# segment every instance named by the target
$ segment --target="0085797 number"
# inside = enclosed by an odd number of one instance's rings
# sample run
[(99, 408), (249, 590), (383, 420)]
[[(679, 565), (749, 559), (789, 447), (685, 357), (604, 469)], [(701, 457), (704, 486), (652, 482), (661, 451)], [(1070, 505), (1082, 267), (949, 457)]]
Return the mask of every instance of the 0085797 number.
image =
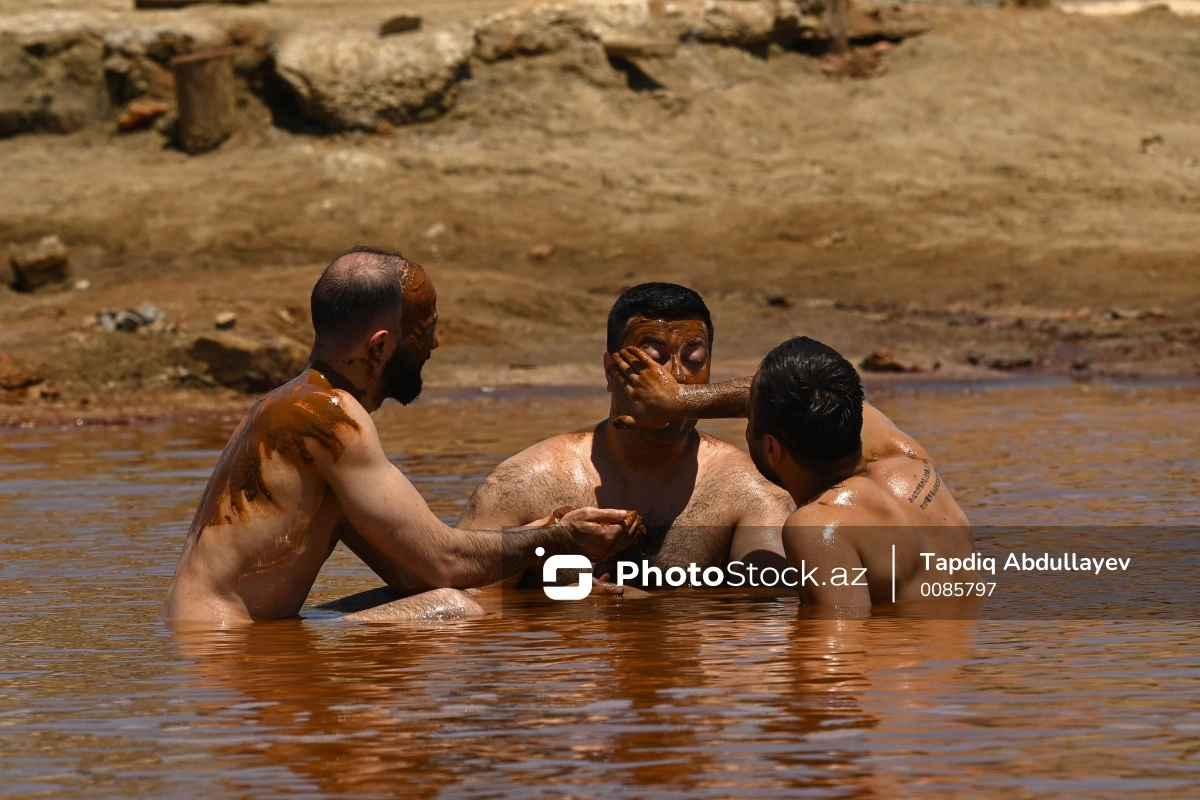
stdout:
[(983, 597), (991, 595), (997, 584), (993, 582), (988, 583), (938, 582), (921, 584), (921, 597), (967, 597), (976, 596)]

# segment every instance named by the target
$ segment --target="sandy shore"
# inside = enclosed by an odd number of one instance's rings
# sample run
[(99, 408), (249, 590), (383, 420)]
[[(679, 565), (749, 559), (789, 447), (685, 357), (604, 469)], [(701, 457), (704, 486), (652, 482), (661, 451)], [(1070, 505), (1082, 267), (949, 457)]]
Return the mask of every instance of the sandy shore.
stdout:
[[(333, 135), (273, 124), (272, 109), (247, 101), (242, 129), (215, 153), (188, 158), (152, 130), (117, 136), (112, 125), (94, 125), (67, 135), (26, 135), (0, 140), (0, 240), (18, 248), (53, 233), (71, 247), (73, 279), (89, 286), (24, 294), (0, 289), (0, 362), (42, 380), (1, 394), (0, 423), (241, 410), (249, 397), (215, 385), (189, 349), (220, 312), (235, 311), (239, 337), (310, 342), (306, 296), (321, 268), (337, 251), (357, 242), (396, 247), (427, 266), (439, 291), (444, 343), (427, 370), (428, 385), (448, 389), (525, 383), (587, 385), (598, 380), (605, 314), (620, 290), (647, 279), (677, 280), (695, 287), (711, 302), (717, 329), (714, 354), (718, 377), (747, 372), (770, 346), (795, 333), (817, 336), (859, 361), (880, 347), (934, 379), (1053, 373), (1078, 377), (1195, 377), (1200, 371), (1200, 109), (1186, 99), (1200, 96), (1200, 21), (1159, 10), (1122, 18), (978, 8), (921, 7), (933, 30), (895, 46), (869, 80), (831, 80), (811, 53), (682, 43), (673, 58), (652, 62), (655, 91), (635, 91), (616, 68), (606, 77), (560, 53), (474, 65), (447, 114), (429, 122)], [(97, 311), (136, 308), (147, 301), (167, 313), (157, 332), (105, 332), (94, 323)], [(507, 3), (427, 5), (431, 14), (475, 15)], [(279, 7), (348, 16), (346, 5), (279, 1)], [(0, 13), (42, 14), (51, 3), (5, 3)]]

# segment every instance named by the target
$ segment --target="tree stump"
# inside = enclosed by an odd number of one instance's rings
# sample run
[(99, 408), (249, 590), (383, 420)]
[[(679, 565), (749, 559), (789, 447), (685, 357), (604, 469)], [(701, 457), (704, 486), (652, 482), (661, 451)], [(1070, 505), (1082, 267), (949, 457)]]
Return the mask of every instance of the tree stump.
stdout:
[(182, 150), (193, 155), (209, 151), (224, 142), (234, 131), (236, 119), (236, 109), (231, 58), (233, 52), (230, 48), (197, 52), (175, 58), (171, 63), (175, 78), (178, 111), (177, 140)]

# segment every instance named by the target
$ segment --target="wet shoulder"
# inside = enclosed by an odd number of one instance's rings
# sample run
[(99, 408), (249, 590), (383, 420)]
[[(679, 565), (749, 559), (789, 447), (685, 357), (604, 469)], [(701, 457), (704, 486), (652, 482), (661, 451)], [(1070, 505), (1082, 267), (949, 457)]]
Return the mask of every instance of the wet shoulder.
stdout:
[(733, 444), (706, 433), (700, 433), (700, 447), (698, 457), (701, 470), (701, 480), (706, 482), (745, 479), (755, 482), (765, 480), (758, 471), (748, 453)]
[(920, 461), (931, 461), (928, 452), (912, 437), (901, 430), (884, 414), (869, 404), (864, 404), (862, 439), (864, 456), (869, 463), (899, 457), (904, 457)]
[(594, 428), (583, 429), (553, 436), (532, 445), (503, 462), (493, 473), (506, 479), (524, 482), (552, 483), (558, 476), (568, 476), (590, 468)]
[(371, 420), (359, 403), (348, 393), (334, 388), (318, 373), (309, 369), (300, 376), (265, 396), (251, 413), (245, 424), (245, 433), (265, 450), (303, 461), (312, 461), (312, 445), (325, 448), (335, 460), (344, 452), (348, 436), (359, 433)]

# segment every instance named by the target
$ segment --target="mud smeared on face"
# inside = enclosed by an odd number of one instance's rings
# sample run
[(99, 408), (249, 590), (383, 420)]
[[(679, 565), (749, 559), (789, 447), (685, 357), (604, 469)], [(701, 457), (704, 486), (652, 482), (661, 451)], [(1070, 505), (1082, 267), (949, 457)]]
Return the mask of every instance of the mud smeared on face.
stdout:
[[(343, 400), (327, 377), (313, 368), (303, 375), (260, 400), (235, 432), (215, 471), (197, 519), (197, 532), (208, 526), (236, 523), (247, 519), (253, 504), (275, 502), (263, 476), (263, 461), (276, 454), (294, 465), (312, 462), (311, 444), (324, 448), (336, 462), (346, 448), (338, 434), (342, 426), (356, 433), (361, 428), (346, 412), (342, 405)], [(223, 498), (228, 495), (228, 509), (224, 508)]]
[(379, 401), (389, 397), (405, 405), (417, 400), (423, 388), (422, 369), (437, 345), (436, 326), (437, 322), (436, 295), (431, 281), (419, 265), (412, 264), (404, 275), (404, 302), (399, 346), (383, 367), (378, 385)]
[[(691, 319), (669, 321), (653, 319), (638, 316), (631, 319), (627, 325), (621, 347), (636, 346), (661, 365), (681, 384), (708, 384), (710, 376), (709, 331), (703, 320)], [(665, 428), (657, 430), (638, 429), (637, 433), (640, 437), (662, 444), (675, 442), (689, 435), (696, 425), (695, 420), (684, 420), (672, 423)]]

